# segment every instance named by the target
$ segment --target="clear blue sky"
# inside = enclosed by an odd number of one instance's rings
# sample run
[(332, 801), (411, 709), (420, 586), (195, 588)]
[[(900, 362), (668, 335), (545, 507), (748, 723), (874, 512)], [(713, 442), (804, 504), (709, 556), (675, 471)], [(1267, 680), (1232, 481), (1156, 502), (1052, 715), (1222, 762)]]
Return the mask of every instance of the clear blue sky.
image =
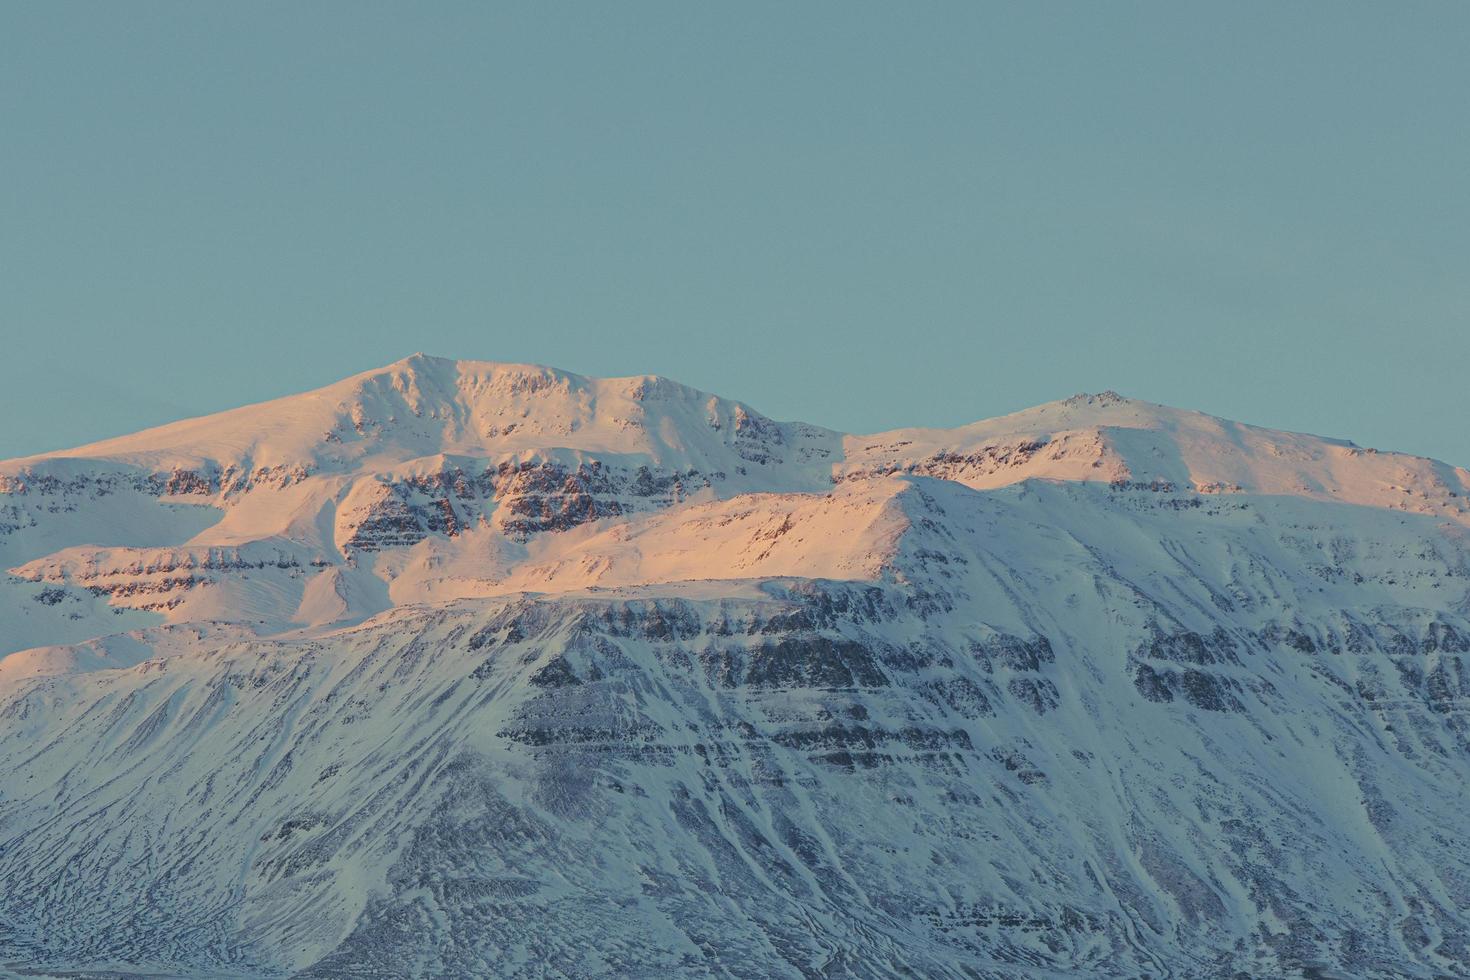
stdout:
[(766, 413), (861, 432), (908, 424), (953, 425), (1087, 390), (1112, 388), (1136, 397), (1470, 463), (1470, 3), (684, 3), (33, 3), (0, 5), (0, 457), (47, 450), (317, 386), (418, 350), (454, 357), (542, 362), (589, 374), (659, 373), (747, 401)]

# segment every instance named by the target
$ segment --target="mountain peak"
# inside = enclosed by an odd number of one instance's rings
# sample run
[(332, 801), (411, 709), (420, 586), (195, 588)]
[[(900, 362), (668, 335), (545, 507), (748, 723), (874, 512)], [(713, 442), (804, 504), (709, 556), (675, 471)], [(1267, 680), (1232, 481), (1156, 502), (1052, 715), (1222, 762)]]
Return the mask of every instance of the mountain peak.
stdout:
[(1062, 404), (1068, 407), (1092, 406), (1109, 407), (1127, 403), (1131, 400), (1110, 389), (1095, 394), (1089, 393), (1078, 393), (1063, 400)]
[(100, 466), (120, 467), (166, 481), (175, 473), (250, 474), (307, 474), (357, 481), (402, 468), (427, 473), (446, 459), (468, 460), (480, 468), (553, 460), (560, 466), (582, 466), (594, 461), (668, 475), (698, 473), (733, 493), (755, 490), (816, 492), (836, 482), (878, 475), (937, 475), (979, 489), (1043, 479), (1293, 495), (1462, 516), (1468, 474), (1432, 460), (1361, 450), (1347, 441), (1265, 429), (1124, 396), (1113, 390), (1088, 392), (951, 429), (917, 428), (848, 436), (812, 425), (775, 422), (747, 406), (653, 374), (597, 379), (542, 365), (448, 358), (419, 352), (316, 390), (177, 423), (63, 452), (0, 463), (0, 474), (17, 475), (39, 467), (58, 477)]

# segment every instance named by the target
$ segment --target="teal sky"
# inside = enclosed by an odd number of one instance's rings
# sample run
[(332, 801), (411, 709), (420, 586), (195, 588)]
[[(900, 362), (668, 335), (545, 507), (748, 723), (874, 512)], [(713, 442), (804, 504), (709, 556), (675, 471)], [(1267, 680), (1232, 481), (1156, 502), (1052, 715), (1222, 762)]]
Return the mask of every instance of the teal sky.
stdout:
[(766, 413), (860, 432), (913, 424), (953, 425), (1101, 388), (1248, 421), (1470, 463), (1470, 3), (1435, 3), (609, 3), (11, 3), (0, 4), (0, 457), (48, 450), (317, 386), (420, 350), (452, 357), (539, 362), (596, 375), (659, 373), (748, 402)]

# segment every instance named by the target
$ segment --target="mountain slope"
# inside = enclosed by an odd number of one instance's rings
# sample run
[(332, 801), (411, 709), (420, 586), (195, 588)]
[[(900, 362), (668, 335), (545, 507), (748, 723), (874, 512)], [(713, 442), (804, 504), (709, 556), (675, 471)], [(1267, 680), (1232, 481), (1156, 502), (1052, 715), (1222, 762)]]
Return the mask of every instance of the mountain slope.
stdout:
[[(680, 501), (725, 498), (752, 491), (818, 491), (827, 487), (841, 437), (818, 427), (773, 422), (745, 406), (659, 378), (592, 379), (540, 367), (452, 361), (416, 355), (317, 391), (163, 427), (60, 453), (0, 463), (0, 563), (35, 588), (10, 588), (0, 600), (14, 626), (0, 641), (0, 654), (56, 639), (82, 639), (126, 625), (229, 617), (274, 631), (295, 624), (359, 619), (390, 606), (386, 582), (397, 573), (376, 571), (380, 555), (429, 541), (428, 547), (488, 527), (474, 562), (500, 568), (518, 559), (520, 545), (539, 532), (663, 508)], [(155, 614), (110, 620), (107, 608)]]
[(310, 394), (59, 454), (3, 464), (6, 647), (0, 677), (0, 966), (186, 976), (1443, 976), (1470, 973), (1470, 861), (1464, 854), (1470, 685), (1469, 473), (1440, 464), (1099, 394), (957, 429), (847, 436), (788, 422), (658, 379), (596, 381), (547, 370), (415, 358)]

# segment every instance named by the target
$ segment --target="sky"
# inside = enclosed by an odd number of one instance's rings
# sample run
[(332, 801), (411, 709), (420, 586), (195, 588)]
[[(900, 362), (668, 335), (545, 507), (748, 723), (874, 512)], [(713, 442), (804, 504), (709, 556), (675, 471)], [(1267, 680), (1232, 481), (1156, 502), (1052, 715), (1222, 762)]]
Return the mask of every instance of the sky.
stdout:
[(766, 414), (860, 433), (911, 425), (954, 425), (1100, 389), (1246, 421), (1470, 463), (1470, 4), (1119, 2), (490, 3), (80, 3), (0, 3), (0, 458), (51, 450), (323, 385), (418, 351), (458, 358), (540, 363), (598, 376), (656, 373), (747, 402)]

